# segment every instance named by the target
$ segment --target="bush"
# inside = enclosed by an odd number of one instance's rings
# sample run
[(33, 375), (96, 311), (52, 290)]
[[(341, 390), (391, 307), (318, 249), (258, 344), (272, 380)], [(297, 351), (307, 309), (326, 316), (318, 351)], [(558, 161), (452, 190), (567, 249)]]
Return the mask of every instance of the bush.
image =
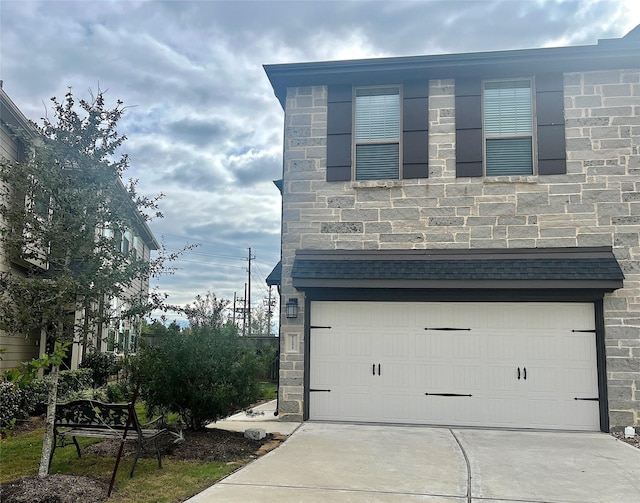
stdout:
[(15, 425), (17, 420), (22, 419), (29, 416), (23, 414), (22, 407), (24, 392), (15, 382), (0, 382), (0, 431), (4, 437)]
[(117, 356), (111, 353), (93, 352), (85, 355), (80, 365), (80, 368), (91, 369), (94, 387), (101, 387), (107, 384), (109, 377), (118, 373), (121, 366)]
[[(92, 373), (91, 369), (81, 368), (75, 370), (61, 371), (59, 375), (57, 397), (58, 402), (66, 401), (70, 400), (74, 393), (76, 393), (88, 388), (92, 388), (93, 384)], [(50, 377), (45, 377), (45, 379), (50, 380)]]
[(258, 363), (254, 347), (237, 335), (237, 329), (229, 324), (221, 327), (204, 327), (189, 333), (182, 333), (164, 338), (157, 346), (141, 349), (139, 358), (140, 370), (143, 376), (141, 393), (149, 406), (167, 407), (171, 411), (179, 414), (186, 425), (192, 429), (201, 429), (209, 422), (226, 417), (229, 413), (250, 405), (258, 397), (258, 387), (255, 381)]
[(121, 384), (110, 384), (106, 386), (105, 391), (107, 401), (111, 403), (119, 403), (125, 401), (128, 393), (127, 387)]

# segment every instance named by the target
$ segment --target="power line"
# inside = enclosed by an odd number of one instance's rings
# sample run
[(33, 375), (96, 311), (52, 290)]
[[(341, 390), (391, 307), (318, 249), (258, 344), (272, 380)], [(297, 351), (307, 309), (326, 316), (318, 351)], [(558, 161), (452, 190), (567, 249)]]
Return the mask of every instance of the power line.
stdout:
[(205, 240), (201, 239), (196, 239), (192, 237), (186, 236), (174, 235), (172, 234), (162, 233), (161, 236), (169, 236), (199, 242), (220, 245), (244, 250), (247, 248), (244, 246), (232, 245), (227, 243), (212, 241)]

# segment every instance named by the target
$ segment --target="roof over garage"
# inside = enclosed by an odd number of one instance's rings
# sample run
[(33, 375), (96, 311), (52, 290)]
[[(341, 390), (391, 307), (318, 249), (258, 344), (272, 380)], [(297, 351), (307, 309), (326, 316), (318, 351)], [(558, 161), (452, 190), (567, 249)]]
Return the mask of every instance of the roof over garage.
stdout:
[(376, 250), (368, 251), (334, 250), (297, 250), (292, 273), (293, 286), (302, 290), (313, 288), (334, 288), (472, 289), (585, 289), (612, 291), (623, 286), (624, 275), (610, 247), (596, 248), (499, 249), (443, 250)]

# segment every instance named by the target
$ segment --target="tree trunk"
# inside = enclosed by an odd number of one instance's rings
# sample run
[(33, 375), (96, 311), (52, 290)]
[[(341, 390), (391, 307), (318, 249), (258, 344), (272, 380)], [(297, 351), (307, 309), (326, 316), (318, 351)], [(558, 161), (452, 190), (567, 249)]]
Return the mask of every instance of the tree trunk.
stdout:
[(38, 473), (38, 477), (44, 477), (48, 475), (49, 469), (49, 462), (55, 439), (54, 434), (55, 411), (57, 396), (59, 369), (59, 365), (53, 365), (50, 374), (51, 378), (51, 382), (49, 390), (46, 417), (46, 423), (41, 456)]

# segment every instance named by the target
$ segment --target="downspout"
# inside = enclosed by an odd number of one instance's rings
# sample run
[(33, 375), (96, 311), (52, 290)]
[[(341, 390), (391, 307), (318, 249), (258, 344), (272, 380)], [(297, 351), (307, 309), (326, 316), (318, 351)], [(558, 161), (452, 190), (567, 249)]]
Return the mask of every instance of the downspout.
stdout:
[[(279, 413), (279, 406), (280, 384), (280, 371), (279, 373), (280, 365), (280, 360), (282, 339), (281, 326), (282, 321), (281, 314), (281, 299), (279, 305), (279, 336), (277, 358), (277, 362), (276, 375), (277, 377), (276, 382), (277, 386), (276, 403), (276, 407), (274, 412), (274, 416), (278, 417)], [(281, 298), (281, 285), (277, 284), (277, 289), (280, 300)]]

